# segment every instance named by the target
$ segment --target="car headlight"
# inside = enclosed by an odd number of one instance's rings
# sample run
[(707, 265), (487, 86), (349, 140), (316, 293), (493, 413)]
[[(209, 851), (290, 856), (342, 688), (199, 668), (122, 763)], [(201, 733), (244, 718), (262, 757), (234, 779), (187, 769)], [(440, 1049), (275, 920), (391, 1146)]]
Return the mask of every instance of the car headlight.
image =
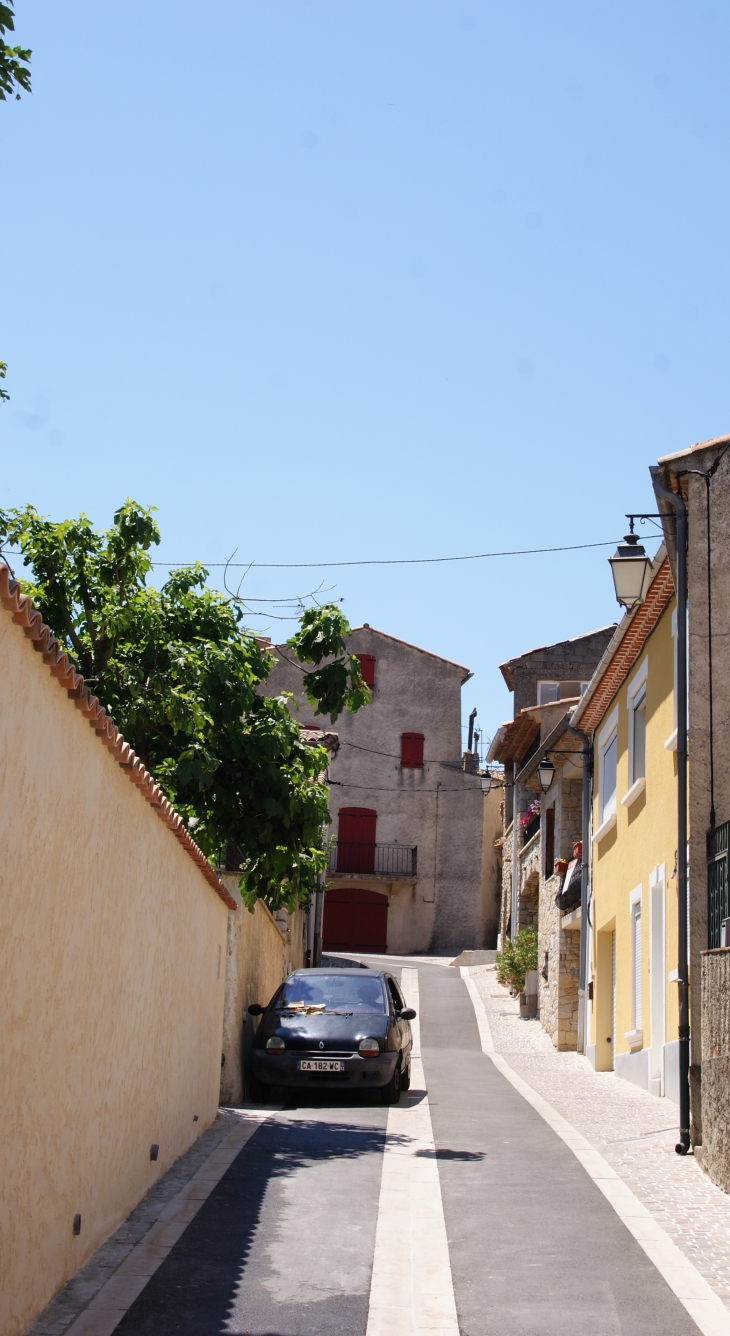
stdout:
[(276, 1036), (271, 1036), (266, 1042), (265, 1048), (267, 1052), (273, 1055), (280, 1055), (284, 1053), (285, 1049), (285, 1043), (282, 1037)]
[(380, 1053), (380, 1046), (378, 1040), (371, 1038), (365, 1038), (360, 1041), (358, 1050), (361, 1056), (366, 1057), (377, 1057)]

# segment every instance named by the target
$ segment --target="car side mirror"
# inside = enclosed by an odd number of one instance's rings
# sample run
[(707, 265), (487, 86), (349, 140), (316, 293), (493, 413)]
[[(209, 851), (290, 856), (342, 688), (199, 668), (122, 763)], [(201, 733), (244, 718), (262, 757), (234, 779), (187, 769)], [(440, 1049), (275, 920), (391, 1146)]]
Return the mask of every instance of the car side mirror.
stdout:
[(416, 1018), (417, 1012), (412, 1008), (405, 1008), (400, 1014), (400, 1020), (410, 1021)]
[(261, 1005), (257, 1003), (252, 1003), (248, 1008), (248, 1014), (254, 1017), (259, 1016), (263, 1014), (265, 1009)]

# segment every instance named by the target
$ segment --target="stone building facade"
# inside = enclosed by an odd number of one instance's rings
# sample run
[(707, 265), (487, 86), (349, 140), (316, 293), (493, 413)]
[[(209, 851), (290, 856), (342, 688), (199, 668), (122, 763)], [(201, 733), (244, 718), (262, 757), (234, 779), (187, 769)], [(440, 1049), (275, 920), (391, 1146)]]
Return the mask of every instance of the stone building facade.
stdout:
[[(714, 985), (724, 975), (716, 968), (704, 967), (703, 951), (719, 949), (722, 919), (730, 915), (728, 849), (730, 834), (730, 768), (723, 762), (730, 749), (730, 662), (727, 655), (730, 632), (730, 436), (724, 436), (659, 459), (659, 479), (669, 490), (683, 494), (688, 514), (688, 682), (689, 698), (688, 749), (691, 771), (689, 790), (689, 966), (691, 1045), (692, 1142), (703, 1144), (705, 1120), (721, 1117), (730, 1124), (730, 1073), (720, 1080), (720, 1068), (714, 1068), (712, 1100), (706, 1108), (702, 1074), (705, 1060), (704, 1037), (713, 1030), (703, 1023), (703, 1013)], [(659, 497), (657, 509), (665, 514), (662, 524), (672, 572), (676, 580), (676, 534), (672, 507)], [(714, 1177), (717, 1158), (711, 1156), (707, 1167)], [(718, 1173), (716, 1181), (727, 1187), (730, 1181)]]
[[(608, 627), (579, 638), (534, 650), (501, 666), (501, 671), (515, 699), (514, 718), (501, 726), (491, 745), (488, 760), (502, 762), (505, 774), (504, 826), (502, 840), (502, 900), (500, 914), (500, 944), (523, 927), (534, 926), (538, 932), (538, 1015), (558, 1049), (576, 1050), (578, 1034), (578, 987), (581, 925), (579, 912), (563, 913), (554, 902), (563, 880), (555, 871), (556, 860), (571, 861), (574, 843), (581, 838), (582, 804), (582, 740), (570, 732), (570, 718), (615, 629)], [(542, 795), (536, 773), (541, 756), (550, 747), (556, 773), (547, 795)]]
[[(346, 648), (360, 658), (366, 680), (371, 680), (371, 702), (356, 714), (343, 714), (336, 720), (340, 746), (329, 767), (332, 854), (324, 908), (324, 949), (377, 950), (458, 954), (461, 950), (494, 947), (499, 901), (499, 867), (494, 854), (495, 820), (485, 821), (484, 800), (478, 774), (476, 753), (461, 754), (461, 688), (471, 675), (468, 669), (364, 624), (351, 632)], [(272, 647), (278, 662), (267, 682), (267, 692), (291, 691), (298, 719), (303, 726), (312, 723), (312, 710), (302, 692), (303, 667), (284, 646)], [(486, 859), (482, 859), (485, 830), (492, 844)], [(489, 795), (490, 811), (496, 811), (499, 795)]]

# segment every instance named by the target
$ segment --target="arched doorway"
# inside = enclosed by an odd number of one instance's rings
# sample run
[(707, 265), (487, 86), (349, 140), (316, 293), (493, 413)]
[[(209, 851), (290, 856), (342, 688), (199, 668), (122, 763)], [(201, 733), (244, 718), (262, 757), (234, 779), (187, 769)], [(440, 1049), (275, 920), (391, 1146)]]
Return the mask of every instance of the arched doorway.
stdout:
[(327, 890), (325, 898), (323, 924), (323, 950), (328, 951), (336, 950), (381, 952), (387, 950), (388, 895), (358, 887), (336, 887)]

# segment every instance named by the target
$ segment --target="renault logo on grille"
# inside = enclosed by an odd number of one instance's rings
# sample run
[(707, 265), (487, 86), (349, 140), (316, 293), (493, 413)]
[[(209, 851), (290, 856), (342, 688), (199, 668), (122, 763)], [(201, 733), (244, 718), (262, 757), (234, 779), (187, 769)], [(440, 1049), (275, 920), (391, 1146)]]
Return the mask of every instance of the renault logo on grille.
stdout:
[(324, 1048), (324, 1043), (321, 1041), (320, 1041), (318, 1046), (320, 1050), (323, 1050)]

